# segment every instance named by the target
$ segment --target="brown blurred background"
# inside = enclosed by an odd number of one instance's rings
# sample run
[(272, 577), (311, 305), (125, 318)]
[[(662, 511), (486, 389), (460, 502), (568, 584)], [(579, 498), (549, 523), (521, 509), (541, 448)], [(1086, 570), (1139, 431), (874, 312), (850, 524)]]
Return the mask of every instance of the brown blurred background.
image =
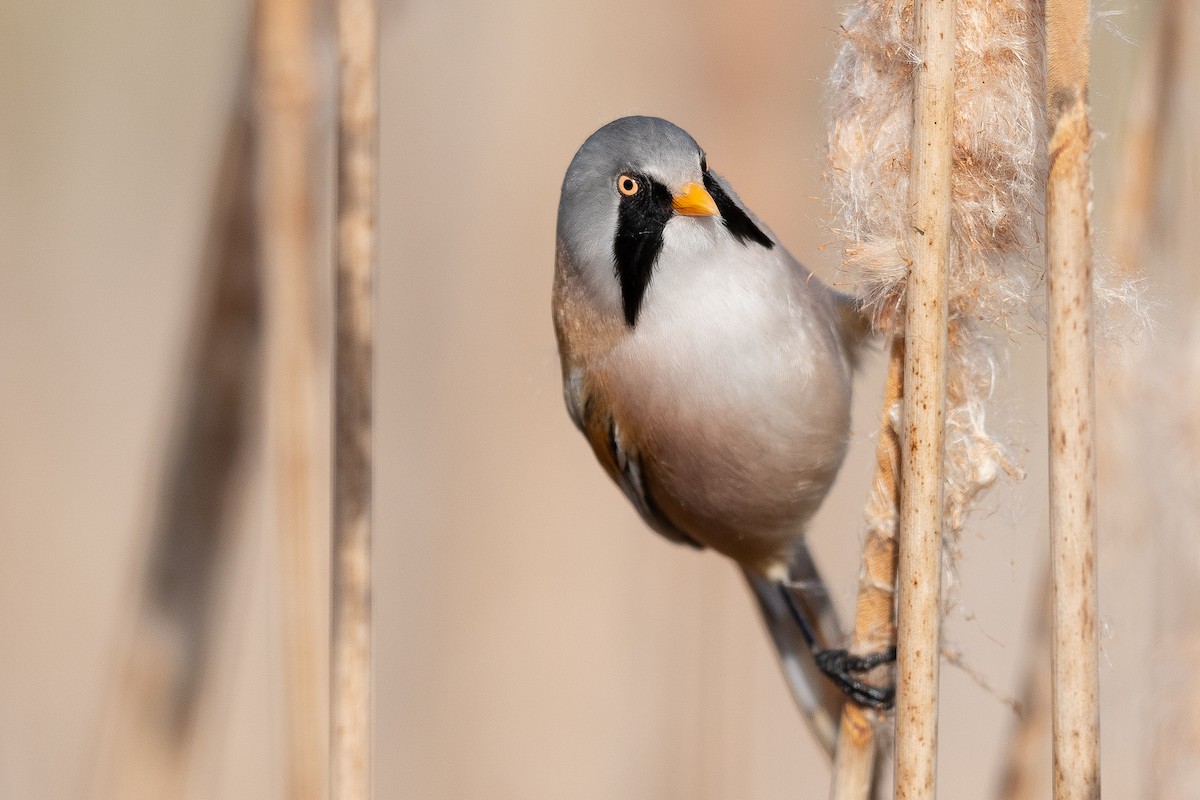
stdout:
[[(380, 798), (543, 800), (825, 797), (829, 771), (793, 706), (739, 575), (717, 556), (673, 547), (647, 531), (600, 470), (563, 411), (548, 307), (558, 186), (573, 151), (598, 125), (629, 112), (662, 115), (689, 129), (740, 193), (802, 260), (836, 283), (838, 257), (823, 198), (823, 80), (839, 43), (834, 5), (781, 1), (563, 4), (546, 0), (417, 0), (385, 6), (382, 24), (375, 597), (376, 796)], [(92, 780), (105, 702), (143, 554), (198, 288), (198, 268), (217, 163), (246, 55), (247, 3), (63, 2), (4, 3), (0, 17), (0, 489), (0, 798), (81, 798)], [(993, 493), (965, 539), (957, 606), (946, 633), (996, 691), (989, 693), (956, 667), (944, 666), (939, 787), (944, 798), (990, 797), (1013, 715), (1003, 698), (1018, 694), (1036, 586), (1046, 551), (1043, 341), (1035, 334), (1015, 336), (1012, 372), (1001, 382), (996, 416), (1021, 441), (1028, 480)], [(195, 797), (282, 798), (283, 753), (278, 578), (268, 504), (255, 477), (247, 494)], [(1145, 592), (1155, 573), (1133, 543), (1103, 549), (1105, 793), (1142, 797), (1145, 720)], [(859, 377), (852, 454), (810, 537), (845, 614), (850, 610), (881, 379), (878, 355)], [(1097, 26), (1093, 93), (1097, 143), (1097, 222), (1110, 212), (1123, 119), (1155, 7), (1147, 3), (1114, 20), (1127, 41)]]

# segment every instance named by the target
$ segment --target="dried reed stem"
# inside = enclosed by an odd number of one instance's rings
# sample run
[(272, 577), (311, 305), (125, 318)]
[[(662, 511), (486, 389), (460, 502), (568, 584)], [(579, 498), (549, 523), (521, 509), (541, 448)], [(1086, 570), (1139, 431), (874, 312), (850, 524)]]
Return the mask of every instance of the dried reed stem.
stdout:
[(256, 372), (261, 316), (259, 277), (256, 265), (252, 183), (247, 178), (254, 149), (247, 93), (242, 91), (235, 108), (216, 183), (208, 238), (203, 258), (200, 297), (170, 441), (165, 478), (158, 497), (132, 629), (106, 714), (95, 796), (109, 800), (168, 800), (185, 797), (193, 759), (193, 747), (214, 659), (214, 631), (220, 620), (234, 546), (234, 519), (242, 494), (244, 467), (252, 439), (251, 420), (257, 409)]
[(1028, 653), (1017, 717), (1011, 731), (996, 796), (997, 800), (1039, 800), (1045, 797), (1045, 788), (1050, 785), (1047, 754), (1051, 724), (1051, 679), (1049, 670), (1052, 626), (1052, 597), (1050, 575), (1040, 577), (1039, 597), (1034, 614), (1034, 623), (1027, 641)]
[(1149, 239), (1148, 234), (1153, 210), (1154, 192), (1166, 136), (1171, 127), (1164, 122), (1169, 118), (1168, 108), (1179, 68), (1181, 39), (1184, 35), (1182, 0), (1164, 0), (1154, 38), (1145, 49), (1140, 74), (1131, 95), (1131, 101), (1125, 124), (1125, 142), (1122, 152), (1121, 176), (1114, 200), (1114, 211), (1110, 221), (1112, 254), (1118, 268), (1132, 275), (1140, 271)]
[[(881, 651), (896, 644), (894, 597), (897, 560), (896, 528), (899, 510), (899, 470), (900, 446), (894, 417), (903, 398), (904, 343), (902, 338), (894, 337), (890, 348), (888, 373), (876, 453), (876, 465), (866, 511), (868, 527), (864, 541), (851, 651), (860, 654)], [(848, 701), (842, 711), (834, 766), (831, 800), (866, 800), (872, 796), (879, 753), (875, 727), (878, 721), (872, 712)]]
[(331, 654), (331, 797), (335, 800), (367, 800), (370, 796), (371, 714), (371, 588), (372, 290), (375, 253), (377, 122), (377, 9), (374, 0), (338, 0), (337, 7), (339, 59), (338, 206), (336, 281), (335, 376)]
[(1049, 169), (1046, 204), (1049, 337), (1048, 344), (1050, 468), (1049, 472), (1051, 555), (1054, 604), (1053, 668), (1053, 715), (1054, 797), (1058, 800), (1091, 800), (1100, 796), (1095, 486), (1096, 482), (1094, 375), (1092, 329), (1092, 286), (1090, 132), (1087, 91), (1089, 61), (1088, 0), (1049, 0), (1047, 7), (1047, 118), (1050, 124)]
[(899, 799), (932, 798), (935, 792), (941, 605), (941, 559), (944, 476), (944, 431), (947, 369), (948, 281), (951, 226), (951, 178), (953, 162), (954, 0), (919, 0), (916, 5), (916, 52), (921, 61), (916, 67), (909, 200), (913, 215), (910, 238), (913, 261), (908, 275), (905, 319), (904, 408), (901, 441), (902, 465), (898, 573), (898, 629), (895, 791)]
[(1156, 342), (1140, 352), (1122, 375), (1121, 402), (1109, 412), (1121, 458), (1130, 471), (1119, 495), (1133, 510), (1125, 512), (1126, 536), (1142, 552), (1148, 544), (1153, 551), (1154, 585), (1150, 645), (1144, 652), (1142, 673), (1152, 687), (1144, 726), (1150, 735), (1145, 751), (1142, 797), (1152, 800), (1177, 800), (1200, 797), (1200, 692), (1194, 674), (1200, 659), (1200, 543), (1195, 535), (1200, 503), (1200, 408), (1194, 399), (1200, 394), (1200, 289), (1193, 263), (1200, 246), (1200, 231), (1194, 223), (1200, 213), (1200, 146), (1195, 133), (1200, 123), (1200, 7), (1194, 1), (1166, 0), (1160, 8), (1158, 47), (1146, 47), (1144, 58), (1154, 64), (1153, 82), (1141, 88), (1157, 99), (1154, 119), (1140, 113), (1128, 120), (1132, 129), (1151, 126), (1156, 145), (1151, 153), (1135, 151), (1140, 137), (1132, 135), (1127, 139), (1125, 177), (1119, 192), (1136, 183), (1152, 186), (1135, 250), (1145, 261), (1129, 265), (1152, 270), (1162, 294), (1170, 298)]
[(317, 625), (320, 618), (315, 499), (315, 462), (326, 437), (315, 419), (318, 363), (312, 242), (312, 157), (314, 82), (311, 0), (259, 0), (256, 26), (259, 106), (259, 201), (267, 316), (267, 409), (283, 599), (287, 725), (288, 797), (294, 800), (314, 800), (325, 795), (326, 735), (322, 716), (324, 695)]

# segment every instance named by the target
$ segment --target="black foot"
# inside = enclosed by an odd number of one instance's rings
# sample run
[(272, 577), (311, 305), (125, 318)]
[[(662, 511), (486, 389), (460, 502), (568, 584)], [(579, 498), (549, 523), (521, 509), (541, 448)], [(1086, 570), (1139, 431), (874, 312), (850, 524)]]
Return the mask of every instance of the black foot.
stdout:
[(877, 687), (856, 679), (852, 674), (866, 672), (881, 664), (894, 662), (896, 658), (896, 648), (892, 647), (883, 651), (865, 656), (850, 655), (845, 649), (834, 649), (824, 650), (815, 654), (816, 664), (850, 699), (861, 705), (883, 710), (890, 709), (894, 703), (895, 687)]

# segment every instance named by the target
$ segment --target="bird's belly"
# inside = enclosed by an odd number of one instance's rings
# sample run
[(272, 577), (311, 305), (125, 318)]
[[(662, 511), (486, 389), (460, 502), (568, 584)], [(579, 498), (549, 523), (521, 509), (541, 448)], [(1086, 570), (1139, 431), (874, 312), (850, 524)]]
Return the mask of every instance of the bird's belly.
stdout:
[(764, 565), (786, 557), (789, 547), (823, 499), (844, 456), (848, 428), (849, 382), (840, 354), (829, 353), (807, 341), (781, 341), (778, 330), (768, 337), (746, 328), (740, 336), (722, 339), (719, 347), (704, 347), (704, 336), (691, 336), (688, 347), (675, 347), (670, 358), (634, 349), (612, 362), (613, 397), (620, 398), (613, 416), (639, 440), (645, 478), (655, 503), (675, 526), (696, 540), (743, 563)]

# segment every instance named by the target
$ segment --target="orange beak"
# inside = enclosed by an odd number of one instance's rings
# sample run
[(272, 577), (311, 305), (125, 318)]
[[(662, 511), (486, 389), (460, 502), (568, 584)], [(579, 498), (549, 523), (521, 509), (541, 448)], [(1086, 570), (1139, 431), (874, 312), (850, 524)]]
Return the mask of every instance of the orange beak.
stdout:
[(677, 213), (692, 216), (719, 216), (719, 211), (713, 198), (701, 185), (693, 183), (687, 186), (683, 194), (673, 198), (672, 207)]

